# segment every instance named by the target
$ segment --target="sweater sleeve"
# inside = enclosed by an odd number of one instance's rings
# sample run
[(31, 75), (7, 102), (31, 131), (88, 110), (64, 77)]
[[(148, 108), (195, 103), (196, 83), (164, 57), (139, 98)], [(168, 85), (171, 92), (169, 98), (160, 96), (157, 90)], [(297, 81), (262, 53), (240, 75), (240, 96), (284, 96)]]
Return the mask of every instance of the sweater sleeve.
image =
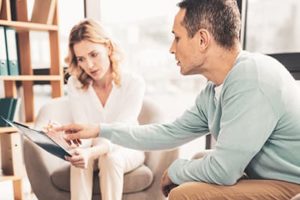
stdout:
[(179, 118), (172, 123), (160, 124), (155, 124), (139, 126), (130, 126), (122, 124), (100, 124), (100, 136), (108, 139), (117, 144), (131, 148), (142, 150), (153, 150), (168, 149), (176, 147), (181, 145), (205, 134), (208, 133), (207, 119), (204, 113), (201, 109), (201, 95), (197, 98), (196, 103), (192, 108), (188, 110)]
[[(220, 130), (215, 149), (212, 153), (198, 160), (190, 160), (178, 159), (169, 168), (168, 173), (172, 181), (177, 184), (181, 184), (185, 182), (194, 181), (205, 182), (223, 185), (233, 185), (240, 178), (253, 157), (259, 152), (271, 134), (278, 120), (278, 114), (274, 109), (268, 98), (258, 86), (239, 82), (238, 81), (226, 89), (222, 98), (222, 115), (220, 125)], [(245, 87), (240, 87), (243, 83)]]

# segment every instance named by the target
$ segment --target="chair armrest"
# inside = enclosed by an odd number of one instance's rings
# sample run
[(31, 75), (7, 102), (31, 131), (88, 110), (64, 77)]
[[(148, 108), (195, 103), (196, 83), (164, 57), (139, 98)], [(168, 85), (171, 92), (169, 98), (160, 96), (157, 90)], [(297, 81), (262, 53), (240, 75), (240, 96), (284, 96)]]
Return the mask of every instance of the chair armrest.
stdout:
[(154, 151), (150, 152), (146, 152), (146, 159), (145, 163), (151, 170), (153, 172), (154, 180), (151, 187), (149, 189), (148, 193), (152, 195), (150, 199), (165, 199), (165, 198), (162, 193), (160, 187), (160, 180), (164, 172), (170, 165), (174, 160), (178, 158), (179, 153), (178, 149), (172, 149), (174, 150)]
[[(31, 141), (24, 139), (23, 154), (24, 152), (24, 160), (27, 173), (29, 179), (33, 190), (37, 197), (43, 197), (43, 199), (53, 199), (55, 195), (58, 195), (58, 189), (53, 186), (51, 179), (51, 174), (57, 169), (69, 164), (69, 163), (58, 158), (43, 150)], [(35, 121), (35, 127), (39, 129), (46, 125), (51, 120), (63, 124), (69, 123), (72, 121), (71, 112), (68, 103), (68, 99), (65, 97), (61, 97), (59, 98), (53, 99), (45, 105), (41, 107)], [(69, 195), (65, 193), (61, 195)]]
[[(147, 190), (147, 194), (152, 194), (147, 196), (146, 200), (159, 199), (165, 199), (165, 198), (160, 190), (160, 180), (164, 172), (170, 165), (174, 160), (178, 158), (179, 152), (177, 148), (172, 150), (157, 151), (145, 152), (146, 156), (145, 165), (149, 167), (153, 174), (153, 182), (151, 186)], [(138, 118), (140, 124), (160, 123), (164, 121), (164, 116), (159, 105), (149, 98), (144, 98), (143, 105), (140, 114)]]
[[(69, 165), (69, 163), (58, 158), (43, 150), (32, 142), (25, 138), (24, 141), (23, 151), (25, 164), (28, 177), (32, 188), (37, 197), (45, 197), (42, 199), (54, 199), (50, 197), (57, 193), (57, 190), (52, 183), (51, 179), (51, 175), (56, 169), (61, 167), (64, 165)], [(50, 195), (49, 198), (46, 197)]]
[(150, 152), (146, 152), (146, 159), (145, 163), (152, 171), (156, 176), (158, 173), (162, 174), (170, 165), (174, 160), (178, 158), (179, 153), (178, 149), (174, 149), (172, 150), (154, 151)]

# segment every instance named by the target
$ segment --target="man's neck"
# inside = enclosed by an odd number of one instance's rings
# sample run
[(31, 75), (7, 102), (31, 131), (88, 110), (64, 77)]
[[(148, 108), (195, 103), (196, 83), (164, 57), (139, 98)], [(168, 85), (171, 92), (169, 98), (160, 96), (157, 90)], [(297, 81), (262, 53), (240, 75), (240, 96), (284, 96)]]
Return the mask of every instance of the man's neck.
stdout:
[(217, 85), (221, 85), (230, 71), (232, 69), (241, 50), (240, 48), (225, 49), (223, 48), (216, 48), (214, 55), (212, 51), (212, 53), (210, 61), (210, 68), (211, 70), (207, 76), (208, 79)]

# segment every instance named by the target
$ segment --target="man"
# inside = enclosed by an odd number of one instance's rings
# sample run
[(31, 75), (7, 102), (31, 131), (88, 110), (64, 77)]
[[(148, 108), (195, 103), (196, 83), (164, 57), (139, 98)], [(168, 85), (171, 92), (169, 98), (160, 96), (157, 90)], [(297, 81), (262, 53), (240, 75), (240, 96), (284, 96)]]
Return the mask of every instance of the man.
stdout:
[[(162, 188), (165, 195), (169, 195), (169, 200), (186, 199), (277, 199), (288, 199), (300, 192), (300, 155), (298, 151), (300, 147), (300, 90), (296, 82), (286, 69), (278, 62), (268, 56), (241, 51), (239, 42), (240, 16), (235, 0), (184, 0), (178, 4), (180, 8), (175, 18), (173, 28), (174, 39), (170, 51), (174, 54), (182, 75), (203, 74), (210, 82), (197, 98), (194, 106), (172, 123), (129, 127), (124, 125), (110, 124), (101, 124), (97, 126), (78, 125), (74, 124), (63, 126), (57, 131), (65, 131), (67, 140), (77, 142), (79, 138), (102, 137), (109, 138), (112, 142), (132, 148), (146, 150), (168, 149), (176, 147), (210, 132), (217, 141), (215, 149), (200, 159), (189, 160), (181, 159), (176, 160), (167, 170), (162, 179)], [(249, 177), (244, 179), (244, 173)]]

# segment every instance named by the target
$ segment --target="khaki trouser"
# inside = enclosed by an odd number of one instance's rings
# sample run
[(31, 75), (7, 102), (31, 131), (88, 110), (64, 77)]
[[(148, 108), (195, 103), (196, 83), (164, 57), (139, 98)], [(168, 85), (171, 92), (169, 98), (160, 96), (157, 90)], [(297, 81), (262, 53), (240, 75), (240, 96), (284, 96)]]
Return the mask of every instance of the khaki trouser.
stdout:
[(286, 182), (282, 181), (268, 180), (260, 180), (242, 179), (236, 184), (232, 186), (223, 186), (211, 184), (203, 183), (199, 183), (195, 182), (185, 183), (171, 190), (169, 196), (169, 200), (288, 200), (300, 192), (300, 185)]
[[(222, 186), (213, 184), (194, 182), (185, 183), (171, 190), (168, 200), (289, 200), (300, 192), (300, 185), (282, 181), (272, 180), (264, 180), (244, 179), (240, 179), (238, 183), (232, 186)], [(214, 150), (207, 150), (201, 152), (194, 156), (194, 159), (198, 159), (204, 156)], [(300, 200), (300, 195), (299, 197), (292, 200)]]

